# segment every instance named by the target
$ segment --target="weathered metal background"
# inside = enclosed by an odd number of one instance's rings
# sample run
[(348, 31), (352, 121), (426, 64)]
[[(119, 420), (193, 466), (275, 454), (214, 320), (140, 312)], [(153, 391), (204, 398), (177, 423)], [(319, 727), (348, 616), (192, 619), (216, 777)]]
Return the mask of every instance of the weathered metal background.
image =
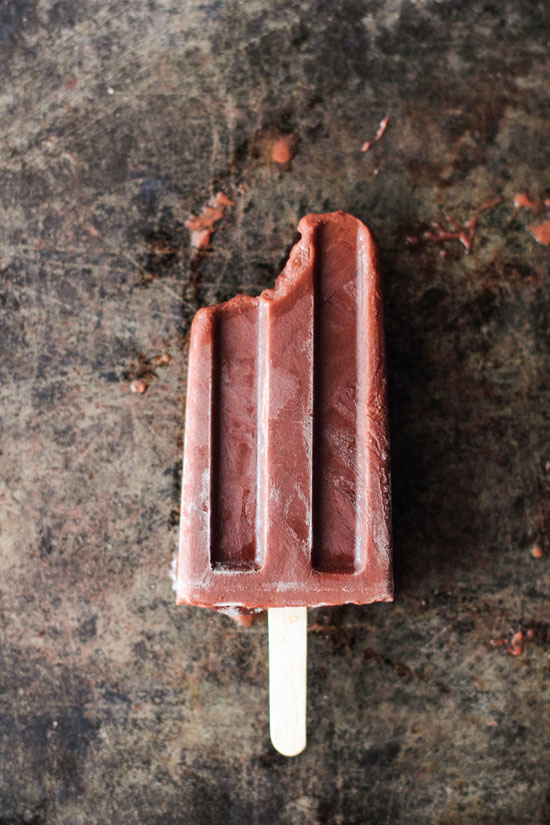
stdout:
[[(0, 500), (0, 824), (125, 825), (456, 825), (547, 825), (550, 821), (550, 659), (549, 568), (550, 250), (528, 228), (545, 224), (550, 193), (548, 3), (531, 0), (330, 0), (223, 2), (152, 0), (0, 0), (0, 275), (0, 412), (2, 426)], [(268, 736), (265, 623), (243, 630), (226, 618), (193, 608), (175, 608), (169, 573), (176, 542), (188, 327), (195, 308), (245, 290), (254, 293), (274, 283), (304, 213), (340, 208), (352, 212), (372, 226), (382, 248), (390, 388), (397, 599), (393, 606), (349, 607), (311, 612), (309, 640), (309, 749), (290, 761), (272, 751)], [(209, 247), (194, 253), (186, 223), (220, 190), (234, 202), (219, 221)], [(451, 215), (471, 238), (469, 221), (480, 206), (497, 198), (479, 217), (472, 249), (455, 239), (437, 243), (432, 223)], [(270, 160), (273, 143), (291, 135), (294, 158), (285, 167)], [(389, 113), (387, 131), (366, 153), (359, 151)], [(528, 193), (533, 208), (513, 209), (519, 193)], [(147, 383), (145, 394), (129, 392), (133, 379)]]

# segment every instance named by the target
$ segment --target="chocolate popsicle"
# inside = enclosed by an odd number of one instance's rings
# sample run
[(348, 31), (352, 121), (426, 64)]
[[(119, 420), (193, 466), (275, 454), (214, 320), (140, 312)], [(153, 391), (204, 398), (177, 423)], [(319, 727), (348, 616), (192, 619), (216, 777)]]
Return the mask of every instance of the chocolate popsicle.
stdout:
[(287, 606), (317, 606), (392, 600), (392, 592), (387, 410), (381, 286), (376, 245), (368, 228), (349, 214), (340, 212), (303, 217), (298, 226), (301, 235), (273, 289), (254, 297), (239, 295), (224, 303), (198, 311), (191, 332), (182, 493), (182, 510), (177, 582), (177, 601), (232, 613)]

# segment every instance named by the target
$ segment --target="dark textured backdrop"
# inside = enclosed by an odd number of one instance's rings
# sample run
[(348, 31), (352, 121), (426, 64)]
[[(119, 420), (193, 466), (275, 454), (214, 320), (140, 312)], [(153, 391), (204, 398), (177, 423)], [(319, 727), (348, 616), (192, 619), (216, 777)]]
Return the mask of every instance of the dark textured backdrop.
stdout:
[[(550, 653), (548, 495), (550, 485), (549, 248), (536, 241), (528, 227), (544, 223), (550, 188), (548, 107), (550, 6), (543, 0), (264, 0), (196, 2), (192, 0), (0, 0), (0, 355), (1, 473), (0, 486), (0, 824), (153, 825), (481, 825), (550, 824)], [(265, 623), (241, 630), (229, 619), (197, 609), (175, 608), (169, 570), (176, 543), (188, 328), (198, 306), (273, 285), (304, 213), (342, 208), (368, 222), (381, 244), (384, 275), (393, 462), (396, 604), (319, 610), (309, 616), (309, 749), (293, 761), (275, 754), (268, 739)], [(219, 190), (232, 200), (207, 249), (193, 254), (187, 222)], [(461, 226), (492, 198), (503, 199), (480, 214), (474, 246), (426, 239), (432, 222), (451, 214)], [(284, 168), (270, 161), (272, 144), (283, 135), (292, 138), (295, 158)], [(359, 151), (388, 113), (388, 129), (366, 154)], [(514, 197), (526, 191), (534, 208), (514, 210)], [(148, 386), (144, 395), (129, 392), (135, 378)], [(154, 362), (163, 352), (172, 356), (167, 367)]]

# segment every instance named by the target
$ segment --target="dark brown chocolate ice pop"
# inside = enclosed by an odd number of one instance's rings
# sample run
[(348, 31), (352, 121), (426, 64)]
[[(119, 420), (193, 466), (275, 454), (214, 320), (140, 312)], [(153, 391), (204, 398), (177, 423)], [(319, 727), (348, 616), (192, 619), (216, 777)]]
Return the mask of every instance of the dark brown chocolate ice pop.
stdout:
[(375, 242), (366, 226), (348, 214), (339, 212), (304, 217), (298, 226), (301, 236), (274, 287), (256, 298), (240, 295), (225, 303), (198, 311), (191, 332), (183, 477), (181, 529), (177, 584), (178, 601), (230, 612), (249, 612), (261, 609), (316, 606), (392, 600), (386, 384), (380, 276)]

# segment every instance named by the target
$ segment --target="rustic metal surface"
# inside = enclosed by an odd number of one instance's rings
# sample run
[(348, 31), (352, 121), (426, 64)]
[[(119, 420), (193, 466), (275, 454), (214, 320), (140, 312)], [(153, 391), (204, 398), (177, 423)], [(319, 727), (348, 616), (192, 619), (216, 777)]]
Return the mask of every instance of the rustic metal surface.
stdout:
[[(548, 824), (550, 820), (549, 746), (550, 652), (548, 506), (550, 483), (549, 248), (537, 242), (527, 228), (545, 220), (545, 204), (513, 213), (514, 195), (549, 198), (548, 3), (477, 0), (224, 1), (0, 0), (1, 203), (0, 388), (2, 427), (0, 509), (0, 823), (189, 825)], [(273, 752), (268, 739), (265, 623), (246, 630), (209, 611), (176, 607), (168, 573), (176, 541), (188, 326), (197, 306), (273, 284), (303, 213), (343, 208), (371, 225), (382, 247), (390, 385), (397, 599), (394, 605), (312, 611), (309, 636), (309, 747), (290, 762)], [(216, 225), (210, 248), (194, 254), (186, 222), (219, 190), (235, 202)], [(502, 201), (481, 213), (470, 253), (458, 239), (437, 243), (421, 236), (450, 212), (462, 226), (488, 198)], [(270, 161), (273, 143), (291, 134), (294, 158), (284, 166)], [(386, 133), (365, 153), (359, 151), (389, 113)], [(129, 392), (134, 378), (148, 385), (144, 394)], [(172, 356), (168, 366), (153, 361), (162, 352)]]

